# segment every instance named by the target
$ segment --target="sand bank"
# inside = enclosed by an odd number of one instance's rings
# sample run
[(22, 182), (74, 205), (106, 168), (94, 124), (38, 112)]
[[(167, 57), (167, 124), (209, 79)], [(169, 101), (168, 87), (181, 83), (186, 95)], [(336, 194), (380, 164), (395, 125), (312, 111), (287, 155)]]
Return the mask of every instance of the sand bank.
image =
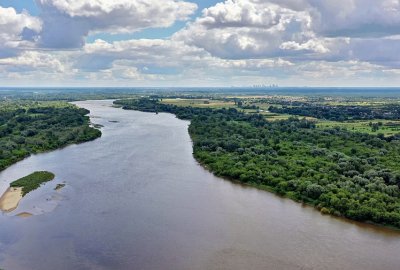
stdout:
[(11, 187), (6, 190), (6, 192), (1, 196), (0, 201), (0, 210), (1, 210), (5, 212), (10, 212), (16, 209), (19, 203), (23, 196), (22, 195), (22, 188), (20, 187)]
[(33, 216), (33, 214), (27, 212), (23, 212), (16, 215), (16, 216), (25, 218)]

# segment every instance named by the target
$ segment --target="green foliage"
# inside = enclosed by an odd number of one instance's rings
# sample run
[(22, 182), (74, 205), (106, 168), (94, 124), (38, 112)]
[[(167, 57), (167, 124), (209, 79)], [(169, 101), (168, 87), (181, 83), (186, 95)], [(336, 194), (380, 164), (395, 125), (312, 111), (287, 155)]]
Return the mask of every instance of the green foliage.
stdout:
[(175, 113), (180, 119), (191, 119), (189, 130), (193, 143), (195, 158), (218, 176), (229, 178), (254, 186), (273, 191), (284, 196), (313, 205), (323, 212), (356, 220), (392, 226), (400, 228), (400, 167), (397, 162), (400, 158), (400, 140), (396, 137), (387, 138), (363, 133), (350, 132), (339, 128), (329, 129), (317, 129), (314, 123), (303, 119), (292, 118), (282, 121), (268, 122), (259, 114), (245, 114), (233, 109), (199, 109), (161, 104), (155, 99), (138, 99), (136, 100), (122, 100), (115, 102), (125, 108), (153, 112), (166, 112)]
[(22, 187), (23, 196), (24, 196), (30, 192), (40, 187), (41, 184), (49, 181), (53, 180), (55, 176), (53, 173), (45, 171), (38, 171), (19, 179), (15, 181), (10, 184), (10, 187)]
[(88, 110), (76, 107), (67, 103), (61, 102), (14, 102), (0, 103), (0, 171), (14, 163), (32, 154), (56, 149), (70, 144), (83, 142), (92, 140), (101, 136), (101, 132), (89, 126)]
[[(396, 105), (389, 104), (384, 106), (333, 106), (313, 104), (306, 103), (302, 103), (297, 106), (281, 106), (283, 107), (271, 106), (269, 109), (270, 112), (276, 113), (314, 117), (320, 119), (324, 119), (336, 121), (359, 120), (370, 120), (377, 119), (396, 120), (400, 118), (400, 106), (396, 104)], [(378, 130), (380, 126), (375, 126), (374, 129)]]
[(53, 189), (55, 190), (59, 190), (65, 187), (67, 185), (64, 183), (60, 183), (62, 184), (57, 184), (57, 186)]
[(163, 112), (172, 113), (176, 115), (178, 118), (187, 120), (198, 114), (211, 113), (213, 109), (209, 108), (185, 107), (174, 105), (159, 103), (158, 99), (154, 99), (140, 98), (141, 99), (136, 99), (118, 100), (113, 103), (117, 105), (121, 105), (123, 109), (138, 110), (145, 112), (156, 112), (154, 113)]

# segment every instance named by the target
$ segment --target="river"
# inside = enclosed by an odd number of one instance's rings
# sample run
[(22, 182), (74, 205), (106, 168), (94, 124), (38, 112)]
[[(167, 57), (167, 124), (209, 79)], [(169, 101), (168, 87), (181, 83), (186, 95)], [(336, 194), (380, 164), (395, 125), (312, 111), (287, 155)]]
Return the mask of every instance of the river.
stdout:
[[(70, 146), (60, 150), (32, 156), (0, 172), (0, 192), (4, 191), (10, 182), (37, 170), (47, 170), (56, 173), (56, 179), (26, 196), (14, 212), (0, 215), (0, 268), (7, 270), (78, 270), (83, 269), (198, 270), (242, 270), (263, 269), (280, 270), (303, 269), (400, 270), (400, 233), (393, 231), (322, 215), (313, 209), (266, 192), (236, 184), (216, 177), (201, 167), (193, 158), (191, 141), (187, 131), (189, 122), (180, 120), (169, 114), (155, 114), (124, 110), (111, 107), (112, 101), (82, 101), (75, 104), (90, 110), (92, 122), (103, 125), (101, 138), (91, 142)], [(66, 187), (58, 191), (54, 190), (56, 184), (66, 181)], [(24, 218), (15, 215), (22, 212), (34, 213), (32, 217)]]

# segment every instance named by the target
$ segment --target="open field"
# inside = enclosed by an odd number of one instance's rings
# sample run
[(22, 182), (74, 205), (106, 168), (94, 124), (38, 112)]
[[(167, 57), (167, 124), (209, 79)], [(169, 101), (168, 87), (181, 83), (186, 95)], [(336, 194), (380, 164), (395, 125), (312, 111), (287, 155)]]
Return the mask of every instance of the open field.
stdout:
[[(317, 122), (317, 127), (322, 128), (333, 128), (337, 127), (344, 128), (350, 131), (357, 132), (372, 134), (383, 134), (386, 136), (390, 136), (395, 134), (400, 133), (400, 121), (381, 120), (377, 119), (378, 120), (364, 121), (356, 121), (342, 122), (319, 120)], [(372, 124), (376, 124), (380, 127), (376, 130), (372, 130)]]
[(386, 99), (380, 100), (349, 100), (343, 99), (345, 100), (326, 100), (322, 102), (321, 103), (321, 104), (333, 106), (344, 106), (342, 105), (349, 106), (365, 106), (380, 107), (389, 104), (400, 104), (400, 101), (391, 99), (385, 100)]

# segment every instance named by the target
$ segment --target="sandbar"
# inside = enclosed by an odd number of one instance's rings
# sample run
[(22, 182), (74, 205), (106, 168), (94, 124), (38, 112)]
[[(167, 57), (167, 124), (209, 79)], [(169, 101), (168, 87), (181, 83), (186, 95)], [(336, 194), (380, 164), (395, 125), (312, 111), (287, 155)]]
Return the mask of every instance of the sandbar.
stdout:
[(16, 209), (17, 208), (19, 203), (23, 197), (22, 192), (22, 187), (11, 187), (6, 190), (6, 192), (1, 196), (0, 201), (0, 210), (4, 211), (5, 212), (10, 212)]
[(23, 212), (16, 215), (16, 216), (25, 218), (33, 216), (33, 214), (27, 212)]

